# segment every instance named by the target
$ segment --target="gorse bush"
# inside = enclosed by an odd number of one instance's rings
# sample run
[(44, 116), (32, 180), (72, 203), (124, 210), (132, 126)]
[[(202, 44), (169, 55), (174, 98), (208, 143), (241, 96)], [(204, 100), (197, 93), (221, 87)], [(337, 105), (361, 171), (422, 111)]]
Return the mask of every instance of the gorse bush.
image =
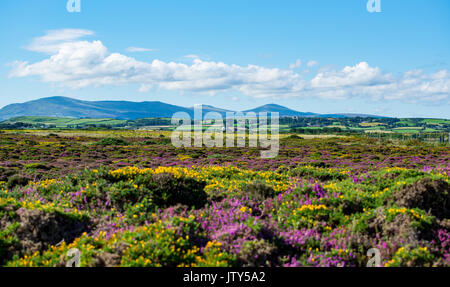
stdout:
[[(101, 233), (96, 236), (89, 236), (85, 233), (68, 245), (65, 241), (59, 246), (52, 246), (49, 250), (34, 253), (30, 256), (12, 260), (7, 266), (28, 267), (64, 266), (68, 259), (66, 255), (69, 249), (76, 248), (80, 250), (81, 256), (81, 266), (101, 266), (106, 263), (110, 266), (137, 267), (223, 267), (232, 265), (235, 260), (235, 256), (229, 254), (221, 249), (222, 244), (216, 241), (208, 241), (203, 232), (193, 216), (187, 218), (181, 217), (174, 217), (167, 221), (154, 223), (149, 225), (137, 228), (132, 231), (117, 232), (113, 237), (107, 237), (106, 233)], [(109, 260), (97, 260), (100, 258), (109, 258)], [(197, 238), (192, 238), (191, 234), (196, 234)], [(203, 242), (199, 240), (203, 236)]]
[(420, 247), (412, 248), (409, 246), (399, 248), (390, 261), (386, 263), (386, 266), (393, 267), (398, 267), (402, 266), (407, 267), (432, 267), (433, 262), (435, 258), (427, 247)]
[(150, 174), (140, 175), (130, 181), (121, 181), (113, 183), (108, 193), (113, 204), (121, 209), (126, 205), (130, 205), (138, 203), (145, 199), (152, 203), (153, 206), (163, 208), (180, 204), (185, 205), (189, 207), (200, 208), (205, 205), (208, 196), (204, 190), (205, 184), (192, 178), (175, 178), (173, 174), (167, 173), (161, 174)]
[[(1, 226), (0, 235), (0, 264), (3, 265), (13, 256), (13, 251), (20, 249), (20, 244), (19, 238), (14, 234), (19, 227), (19, 223), (17, 222), (6, 226)], [(0, 211), (0, 215), (3, 215), (3, 212)]]
[(159, 208), (164, 208), (177, 205), (184, 205), (190, 208), (201, 208), (207, 203), (207, 195), (204, 189), (206, 184), (205, 182), (191, 177), (177, 176), (173, 174), (165, 172), (141, 172), (134, 174), (125, 168), (123, 171), (113, 173), (102, 168), (94, 171), (86, 170), (82, 177), (75, 176), (65, 179), (71, 184), (62, 184), (55, 182), (48, 184), (44, 182), (37, 187), (43, 195), (47, 194), (49, 198), (60, 193), (61, 188), (66, 192), (70, 194), (70, 202), (81, 208), (88, 206), (92, 208), (101, 207), (109, 209), (113, 208), (118, 211), (132, 215), (137, 214), (147, 214), (140, 218), (146, 218), (149, 212), (154, 212)]
[(96, 145), (105, 146), (126, 146), (130, 144), (130, 143), (125, 140), (121, 138), (104, 138), (102, 139), (96, 143)]
[[(165, 207), (171, 206), (179, 204), (186, 205), (190, 207), (200, 208), (204, 206), (207, 200), (207, 195), (204, 190), (205, 184), (204, 182), (200, 182), (192, 178), (175, 178), (174, 175), (167, 173), (155, 174), (151, 176), (151, 182), (147, 182), (149, 185), (149, 189), (152, 190), (152, 196), (153, 200), (158, 206)], [(139, 177), (136, 182), (140, 183)]]
[(304, 138), (295, 134), (294, 134), (290, 136), (289, 135), (289, 139), (294, 139), (295, 140), (300, 139), (304, 139)]
[(30, 179), (27, 177), (26, 177), (19, 175), (14, 175), (8, 178), (7, 187), (8, 189), (12, 189), (18, 186), (25, 186), (29, 183)]
[(8, 181), (9, 177), (10, 177), (15, 174), (16, 174), (16, 172), (15, 170), (10, 168), (6, 168), (0, 167), (0, 181)]

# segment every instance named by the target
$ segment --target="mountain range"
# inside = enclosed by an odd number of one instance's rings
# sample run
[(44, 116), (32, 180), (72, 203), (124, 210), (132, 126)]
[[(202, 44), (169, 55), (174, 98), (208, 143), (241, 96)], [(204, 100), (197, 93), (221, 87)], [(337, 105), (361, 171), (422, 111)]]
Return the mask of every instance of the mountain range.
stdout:
[[(30, 116), (64, 117), (73, 118), (108, 118), (132, 120), (140, 118), (170, 118), (177, 112), (184, 112), (193, 117), (194, 111), (194, 107), (184, 107), (165, 103), (158, 101), (132, 102), (130, 101), (86, 101), (65, 97), (49, 97), (23, 103), (11, 104), (6, 106), (0, 110), (0, 120), (7, 120), (15, 117)], [(275, 104), (270, 104), (244, 111), (244, 113), (251, 112), (278, 112), (280, 116), (317, 117), (334, 117), (338, 118), (347, 117), (380, 117), (376, 116), (359, 114), (340, 114), (326, 115), (307, 112), (300, 112)], [(207, 105), (202, 105), (202, 109), (203, 113), (216, 112), (223, 116), (227, 113), (232, 111)]]

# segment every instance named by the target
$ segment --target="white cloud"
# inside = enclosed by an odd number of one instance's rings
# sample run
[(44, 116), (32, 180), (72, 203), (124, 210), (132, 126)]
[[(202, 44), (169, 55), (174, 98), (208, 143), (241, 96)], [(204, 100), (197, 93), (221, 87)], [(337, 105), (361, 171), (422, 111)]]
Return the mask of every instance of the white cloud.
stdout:
[(450, 73), (445, 70), (440, 71), (433, 74), (426, 74), (419, 70), (408, 71), (399, 77), (394, 77), (393, 75), (381, 72), (379, 68), (372, 68), (366, 62), (362, 62), (352, 67), (346, 67), (340, 71), (331, 71), (318, 73), (315, 78), (311, 80), (311, 85), (312, 89), (310, 93), (323, 98), (341, 98), (343, 99), (351, 97), (369, 97), (376, 100), (400, 100), (408, 102), (415, 102), (424, 101), (438, 103), (450, 100)]
[(309, 61), (307, 64), (308, 67), (312, 67), (318, 65), (319, 63), (318, 62), (313, 60), (314, 61)]
[(289, 69), (293, 69), (301, 67), (302, 63), (303, 62), (299, 59), (297, 59), (295, 63), (289, 65)]
[(193, 59), (198, 59), (201, 57), (195, 54), (188, 54), (190, 55), (185, 55), (184, 58)]
[(46, 35), (34, 39), (26, 48), (31, 51), (46, 53), (50, 54), (57, 53), (61, 44), (74, 41), (86, 36), (94, 35), (94, 32), (92, 31), (80, 29), (62, 29), (60, 30), (53, 30), (47, 31)]
[(311, 80), (312, 87), (319, 88), (332, 88), (346, 86), (373, 85), (386, 82), (390, 80), (390, 75), (386, 75), (381, 72), (379, 68), (374, 68), (370, 67), (368, 63), (362, 62), (353, 67), (347, 66), (341, 71), (337, 71), (321, 72), (316, 75), (316, 77)]
[[(214, 92), (230, 90), (238, 90), (245, 94), (257, 96), (274, 95), (299, 91), (302, 83), (299, 75), (287, 70), (272, 69), (251, 65), (245, 67), (236, 65), (230, 65), (220, 62), (205, 61), (195, 58), (190, 66), (183, 63), (165, 62), (156, 59), (151, 62), (142, 62), (121, 54), (109, 52), (101, 41), (82, 41), (75, 37), (64, 37), (74, 41), (51, 41), (52, 53), (50, 57), (37, 63), (17, 62), (10, 74), (11, 77), (39, 76), (43, 82), (56, 83), (72, 88), (117, 84), (136, 83), (141, 85), (140, 91), (148, 91), (150, 87), (158, 86), (160, 88), (168, 90), (187, 91)], [(44, 43), (43, 47), (48, 51), (47, 42), (37, 38), (33, 43)], [(43, 51), (42, 46), (34, 45), (36, 51)], [(41, 38), (48, 38), (47, 35)]]
[(131, 52), (150, 52), (155, 50), (153, 49), (151, 49), (139, 47), (128, 47), (126, 50), (126, 51)]
[[(151, 62), (143, 62), (118, 53), (112, 53), (98, 40), (91, 41), (81, 40), (81, 37), (93, 35), (93, 32), (85, 30), (65, 29), (66, 30), (50, 31), (45, 36), (33, 40), (28, 49), (38, 52), (50, 54), (48, 58), (35, 63), (15, 62), (9, 77), (22, 77), (35, 76), (46, 82), (75, 89), (91, 86), (131, 84), (139, 84), (139, 92), (147, 92), (155, 88), (181, 92), (199, 92), (207, 94), (228, 91), (236, 91), (256, 98), (267, 97), (317, 97), (327, 99), (346, 99), (352, 97), (364, 97), (381, 100), (400, 100), (412, 102), (425, 101), (439, 103), (448, 103), (449, 99), (450, 74), (446, 69), (429, 75), (419, 70), (406, 72), (399, 76), (394, 76), (364, 62), (338, 70), (329, 69), (320, 71), (309, 81), (302, 78), (301, 74), (295, 72), (291, 69), (268, 68), (255, 65), (242, 66), (218, 62), (201, 60), (195, 55), (186, 56), (194, 60), (189, 64), (163, 61), (156, 59)], [(315, 66), (317, 62), (307, 62), (308, 67)], [(300, 66), (302, 61), (298, 60), (292, 67)]]

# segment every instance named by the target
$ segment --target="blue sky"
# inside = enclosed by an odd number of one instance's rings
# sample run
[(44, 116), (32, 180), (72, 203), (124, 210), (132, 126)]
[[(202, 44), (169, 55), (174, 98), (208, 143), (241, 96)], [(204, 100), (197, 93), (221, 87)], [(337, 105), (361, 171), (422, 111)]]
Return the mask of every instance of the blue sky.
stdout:
[(369, 13), (366, 8), (367, 0), (239, 1), (185, 1), (131, 0), (125, 1), (81, 0), (81, 13), (69, 13), (66, 8), (67, 0), (1, 0), (0, 8), (0, 106), (51, 96), (65, 96), (88, 100), (126, 100), (139, 101), (156, 100), (186, 106), (202, 103), (235, 110), (243, 110), (267, 103), (277, 103), (297, 110), (324, 113), (348, 112), (376, 114), (401, 117), (437, 117), (450, 118), (450, 0), (381, 0), (382, 13)]

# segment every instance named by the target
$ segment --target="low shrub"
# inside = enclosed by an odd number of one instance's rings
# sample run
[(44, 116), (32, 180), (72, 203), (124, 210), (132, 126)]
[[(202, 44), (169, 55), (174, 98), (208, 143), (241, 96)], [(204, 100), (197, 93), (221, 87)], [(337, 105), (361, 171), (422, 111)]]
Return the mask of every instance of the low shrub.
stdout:
[(8, 178), (7, 187), (8, 189), (12, 189), (18, 186), (25, 186), (29, 183), (30, 179), (26, 177), (19, 175), (14, 175)]
[(251, 198), (257, 200), (263, 200), (272, 197), (276, 195), (276, 193), (272, 187), (260, 181), (257, 181), (250, 183), (243, 188), (243, 195)]
[(102, 139), (96, 143), (97, 145), (106, 146), (126, 146), (130, 144), (130, 143), (125, 140), (121, 138), (104, 138)]
[(135, 183), (138, 185), (142, 185), (150, 190), (152, 199), (155, 204), (160, 207), (164, 207), (173, 206), (179, 204), (185, 205), (191, 207), (200, 208), (204, 206), (207, 200), (207, 193), (204, 191), (205, 183), (196, 180), (192, 178), (175, 178), (173, 174), (165, 173), (159, 174), (147, 175), (136, 178)]

